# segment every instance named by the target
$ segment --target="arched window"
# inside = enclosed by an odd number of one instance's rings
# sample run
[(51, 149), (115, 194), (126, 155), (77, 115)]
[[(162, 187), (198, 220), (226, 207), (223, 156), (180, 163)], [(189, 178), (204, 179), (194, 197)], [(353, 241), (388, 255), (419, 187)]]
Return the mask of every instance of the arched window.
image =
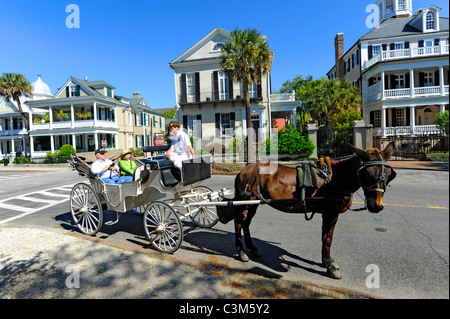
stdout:
[(426, 29), (429, 30), (434, 30), (435, 28), (435, 13), (430, 11), (426, 14)]

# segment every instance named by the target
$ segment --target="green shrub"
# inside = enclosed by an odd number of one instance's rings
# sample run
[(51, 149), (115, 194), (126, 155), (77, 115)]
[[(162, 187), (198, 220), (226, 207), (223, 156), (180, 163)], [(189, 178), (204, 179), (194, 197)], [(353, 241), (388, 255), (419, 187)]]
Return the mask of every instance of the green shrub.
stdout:
[(31, 163), (30, 159), (27, 157), (23, 157), (24, 156), (20, 157), (15, 157), (14, 159), (14, 163), (17, 164), (27, 164)]
[(47, 152), (47, 157), (44, 161), (44, 163), (63, 163), (67, 162), (70, 158), (70, 155), (76, 153), (76, 150), (71, 145), (67, 144), (61, 146), (60, 150), (56, 152)]
[[(278, 154), (301, 155), (306, 155), (308, 156), (312, 154), (315, 148), (314, 144), (310, 138), (308, 133), (298, 131), (295, 127), (291, 126), (287, 126), (278, 131)], [(270, 138), (266, 140), (266, 144), (265, 148), (266, 154), (273, 153), (273, 149), (275, 146), (271, 143)]]

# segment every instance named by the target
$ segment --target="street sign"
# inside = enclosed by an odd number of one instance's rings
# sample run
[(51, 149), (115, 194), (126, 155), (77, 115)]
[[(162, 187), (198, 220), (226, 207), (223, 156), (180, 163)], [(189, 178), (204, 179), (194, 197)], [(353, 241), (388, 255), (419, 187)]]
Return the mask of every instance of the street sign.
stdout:
[(101, 140), (101, 145), (102, 147), (106, 147), (108, 144), (107, 145), (107, 140)]
[(164, 137), (154, 137), (154, 146), (163, 146), (164, 144)]

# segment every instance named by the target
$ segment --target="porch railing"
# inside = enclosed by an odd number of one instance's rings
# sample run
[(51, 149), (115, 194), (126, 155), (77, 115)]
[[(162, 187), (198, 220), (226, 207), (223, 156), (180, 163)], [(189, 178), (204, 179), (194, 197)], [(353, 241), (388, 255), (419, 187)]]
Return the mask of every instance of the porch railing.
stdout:
[[(436, 135), (442, 133), (436, 125), (415, 125), (412, 130), (411, 126), (400, 126), (392, 127), (378, 128), (374, 128), (374, 136), (399, 136), (422, 135)], [(383, 133), (384, 130), (384, 135)]]

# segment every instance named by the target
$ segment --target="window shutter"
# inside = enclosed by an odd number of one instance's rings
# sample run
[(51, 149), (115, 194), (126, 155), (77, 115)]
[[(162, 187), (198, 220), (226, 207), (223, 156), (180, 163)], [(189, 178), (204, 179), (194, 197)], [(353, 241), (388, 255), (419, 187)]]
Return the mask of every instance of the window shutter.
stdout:
[(234, 99), (233, 88), (233, 79), (232, 77), (228, 77), (228, 81), (229, 93), (229, 99)]
[(80, 96), (80, 85), (77, 85), (76, 88), (76, 95), (77, 97)]
[(382, 50), (385, 51), (387, 50), (387, 44), (382, 44)]
[(395, 89), (395, 87), (396, 79), (395, 81), (396, 76), (395, 75), (391, 75), (390, 78), (390, 84), (389, 89)]
[(392, 126), (397, 126), (396, 111), (396, 109), (391, 109), (392, 121)]
[(406, 108), (405, 113), (406, 121), (405, 125), (408, 126), (410, 126), (410, 109), (408, 108)]
[(405, 76), (405, 88), (410, 88), (410, 77), (409, 73), (406, 73)]
[(262, 89), (261, 84), (258, 84), (257, 87), (257, 97), (260, 98), (262, 97)]
[(197, 124), (197, 136), (198, 138), (202, 138), (202, 116), (203, 115), (200, 114), (196, 115), (196, 120), (198, 121)]
[(182, 122), (183, 128), (187, 134), (188, 130), (188, 117), (187, 115), (183, 115), (183, 117), (181, 118), (183, 118)]
[(200, 102), (200, 83), (199, 72), (196, 72), (195, 75), (195, 88), (196, 92), (195, 99), (196, 102)]
[(425, 79), (425, 74), (422, 72), (420, 72), (419, 75), (419, 87), (424, 87)]
[(70, 97), (69, 88), (67, 85), (66, 90), (66, 97)]
[(135, 113), (135, 126), (139, 125), (138, 124), (137, 119), (138, 115), (139, 114)]
[(405, 41), (405, 49), (409, 49), (410, 45), (410, 42), (409, 41)]
[(435, 71), (434, 73), (435, 77), (435, 82), (434, 86), (439, 86), (440, 84), (439, 71)]
[(218, 75), (218, 71), (214, 71), (213, 74), (213, 81), (214, 97), (214, 101), (218, 101), (219, 99), (219, 92)]
[(372, 59), (373, 55), (373, 47), (374, 46), (370, 45), (368, 47), (368, 58), (369, 60)]
[(180, 103), (187, 103), (187, 95), (186, 78), (186, 74), (181, 74), (180, 81), (180, 93), (181, 91)]
[(141, 126), (144, 126), (144, 113), (142, 112), (140, 113), (141, 121)]
[(419, 40), (418, 45), (418, 47), (424, 47), (424, 40)]
[(230, 112), (230, 129), (233, 130), (234, 130), (235, 126), (235, 112)]
[(375, 121), (375, 115), (374, 113), (376, 112), (372, 111), (370, 113), (370, 125), (371, 123), (374, 127)]
[(215, 123), (216, 133), (216, 137), (219, 138), (221, 137), (220, 122), (220, 113), (215, 113)]
[(395, 50), (395, 43), (390, 43), (390, 50)]
[(435, 46), (439, 46), (440, 42), (440, 40), (441, 39), (438, 38), (434, 39), (434, 44)]

